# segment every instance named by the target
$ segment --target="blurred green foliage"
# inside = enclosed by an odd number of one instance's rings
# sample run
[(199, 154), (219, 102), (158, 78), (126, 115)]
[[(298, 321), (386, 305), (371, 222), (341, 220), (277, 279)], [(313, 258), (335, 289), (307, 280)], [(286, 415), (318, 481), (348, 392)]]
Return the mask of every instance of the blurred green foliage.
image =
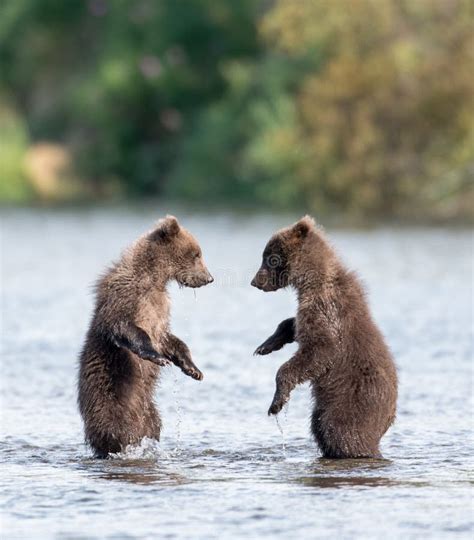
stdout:
[(316, 212), (375, 217), (472, 219), (474, 156), (473, 0), (219, 0), (5, 0), (0, 5), (0, 44), (1, 200), (18, 200), (41, 195), (41, 178), (27, 184), (21, 156), (40, 142), (55, 143), (68, 151), (87, 197), (160, 195), (199, 202), (249, 203), (276, 208), (303, 208)]
[(21, 202), (29, 198), (31, 194), (23, 168), (23, 160), (28, 147), (28, 138), (26, 126), (22, 120), (15, 112), (11, 105), (7, 107), (5, 103), (0, 102), (0, 122), (1, 130), (0, 153), (0, 163), (2, 180), (0, 183), (0, 200), (15, 202)]

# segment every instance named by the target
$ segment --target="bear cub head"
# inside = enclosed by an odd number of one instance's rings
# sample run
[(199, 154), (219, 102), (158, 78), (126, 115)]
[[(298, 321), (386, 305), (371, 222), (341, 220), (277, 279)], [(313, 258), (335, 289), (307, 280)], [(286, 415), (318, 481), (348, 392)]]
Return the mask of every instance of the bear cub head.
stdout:
[(158, 267), (160, 272), (164, 272), (165, 281), (174, 280), (181, 286), (196, 288), (212, 283), (213, 279), (204, 262), (201, 249), (195, 238), (184, 228), (180, 226), (177, 219), (173, 216), (167, 216), (158, 223), (155, 229), (147, 235), (148, 247), (154, 254), (159, 263)]
[(296, 286), (312, 268), (308, 268), (308, 262), (305, 253), (312, 250), (315, 244), (321, 239), (317, 230), (313, 219), (306, 215), (292, 226), (282, 229), (273, 235), (268, 242), (263, 252), (261, 267), (251, 282), (252, 286), (266, 292), (274, 291), (292, 285)]

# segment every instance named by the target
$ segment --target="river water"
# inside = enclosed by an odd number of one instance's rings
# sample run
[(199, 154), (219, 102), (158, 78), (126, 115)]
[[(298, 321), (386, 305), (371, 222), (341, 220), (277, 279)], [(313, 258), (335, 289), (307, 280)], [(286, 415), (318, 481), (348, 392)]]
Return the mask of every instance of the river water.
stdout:
[(173, 331), (190, 345), (195, 362), (205, 374), (202, 383), (189, 379), (173, 367), (166, 368), (155, 396), (165, 422), (160, 445), (146, 440), (142, 445), (110, 460), (94, 460), (83, 442), (81, 420), (76, 407), (77, 358), (93, 305), (91, 286), (99, 272), (120, 253), (121, 249), (166, 213), (162, 208), (110, 209), (83, 210), (9, 210), (2, 213), (2, 277), (1, 474), (2, 538), (126, 539), (143, 538), (225, 539), (230, 538), (471, 538), (473, 530), (472, 496), (473, 414), (472, 357), (472, 231), (466, 230), (380, 228), (360, 231), (332, 230), (329, 236), (348, 265), (359, 272), (365, 282), (371, 307), (396, 358), (400, 377), (398, 419), (382, 441), (383, 460), (322, 460), (309, 435), (310, 391), (306, 385), (294, 390), (288, 409), (280, 414), (281, 433), (274, 419), (265, 414), (273, 396), (275, 371), (295, 350), (294, 344), (268, 357), (252, 357), (255, 347), (296, 310), (294, 294), (289, 290), (265, 294), (249, 286), (267, 239), (274, 230), (291, 222), (295, 216), (263, 216), (190, 213), (171, 208), (198, 238), (216, 283), (196, 291), (171, 286)]

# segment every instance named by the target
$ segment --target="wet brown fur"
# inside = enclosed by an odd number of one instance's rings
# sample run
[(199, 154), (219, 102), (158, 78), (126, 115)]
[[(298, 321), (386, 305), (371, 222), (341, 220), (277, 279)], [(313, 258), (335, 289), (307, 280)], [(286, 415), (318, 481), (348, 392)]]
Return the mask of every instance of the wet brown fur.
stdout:
[(184, 373), (198, 380), (202, 379), (202, 374), (193, 362), (188, 347), (169, 331), (169, 298), (165, 288), (168, 282), (175, 279), (182, 286), (198, 287), (211, 282), (212, 278), (204, 264), (199, 245), (190, 233), (180, 226), (175, 217), (169, 216), (158, 224), (155, 229), (139, 238), (105, 274), (97, 283), (95, 309), (80, 357), (78, 389), (79, 408), (84, 421), (85, 437), (97, 457), (106, 457), (109, 453), (123, 451), (128, 444), (137, 444), (144, 436), (160, 440), (161, 418), (153, 402), (153, 393), (160, 374), (160, 367), (171, 362), (181, 368)]
[(269, 241), (264, 251), (262, 265), (251, 284), (265, 291), (276, 290), (290, 285), (297, 290), (298, 308), (296, 317), (283, 321), (274, 333), (254, 353), (263, 355), (282, 348), (284, 344), (296, 341), (299, 347), (294, 356), (279, 368), (276, 378), (276, 391), (268, 414), (277, 414), (289, 399), (290, 393), (296, 385), (310, 380), (314, 399), (311, 427), (315, 439), (323, 455), (330, 458), (380, 457), (379, 441), (395, 419), (397, 394), (397, 373), (392, 357), (379, 330), (371, 317), (363, 289), (356, 275), (346, 269), (312, 219), (307, 216), (292, 226), (277, 232)]

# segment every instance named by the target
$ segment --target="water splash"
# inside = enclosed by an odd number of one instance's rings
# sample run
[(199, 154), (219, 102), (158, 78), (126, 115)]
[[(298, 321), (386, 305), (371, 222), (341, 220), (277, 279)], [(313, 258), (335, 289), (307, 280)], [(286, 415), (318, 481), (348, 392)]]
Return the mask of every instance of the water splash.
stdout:
[(181, 442), (181, 430), (182, 418), (180, 400), (180, 392), (179, 383), (176, 371), (173, 371), (173, 394), (177, 418), (176, 423), (176, 446), (173, 451), (173, 454), (178, 455), (182, 452)]
[(144, 437), (138, 445), (128, 445), (123, 452), (112, 453), (108, 454), (111, 459), (119, 460), (152, 459), (169, 458), (169, 455), (160, 446), (159, 442), (155, 439)]

